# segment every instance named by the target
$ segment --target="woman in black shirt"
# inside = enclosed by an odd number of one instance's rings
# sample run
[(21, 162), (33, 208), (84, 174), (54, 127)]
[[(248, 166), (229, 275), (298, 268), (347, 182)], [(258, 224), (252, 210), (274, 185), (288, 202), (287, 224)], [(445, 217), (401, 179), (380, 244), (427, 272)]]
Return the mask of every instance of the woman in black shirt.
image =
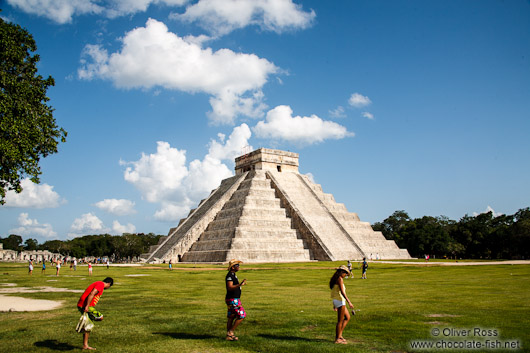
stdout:
[(236, 274), (239, 269), (239, 264), (243, 262), (234, 259), (229, 262), (228, 272), (225, 278), (227, 292), (225, 297), (225, 301), (228, 307), (227, 318), (228, 318), (227, 325), (227, 333), (226, 340), (233, 341), (237, 341), (239, 337), (236, 337), (234, 332), (237, 327), (243, 320), (246, 316), (246, 313), (243, 307), (240, 299), (241, 295), (241, 287), (247, 283), (245, 278), (240, 284)]

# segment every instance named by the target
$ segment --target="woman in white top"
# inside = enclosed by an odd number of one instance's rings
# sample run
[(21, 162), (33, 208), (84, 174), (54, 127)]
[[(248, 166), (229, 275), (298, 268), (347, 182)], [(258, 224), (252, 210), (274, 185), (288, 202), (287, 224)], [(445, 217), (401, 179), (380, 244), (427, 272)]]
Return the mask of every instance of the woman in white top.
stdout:
[(56, 275), (58, 278), (60, 270), (61, 266), (61, 260), (57, 260), (56, 267)]
[(338, 319), (336, 327), (336, 334), (335, 343), (340, 344), (347, 344), (346, 340), (341, 336), (346, 326), (350, 319), (350, 314), (345, 305), (347, 301), (353, 313), (353, 305), (347, 296), (344, 284), (344, 278), (351, 274), (347, 267), (342, 265), (336, 270), (329, 283), (331, 291), (331, 297), (333, 301), (334, 310), (338, 312)]

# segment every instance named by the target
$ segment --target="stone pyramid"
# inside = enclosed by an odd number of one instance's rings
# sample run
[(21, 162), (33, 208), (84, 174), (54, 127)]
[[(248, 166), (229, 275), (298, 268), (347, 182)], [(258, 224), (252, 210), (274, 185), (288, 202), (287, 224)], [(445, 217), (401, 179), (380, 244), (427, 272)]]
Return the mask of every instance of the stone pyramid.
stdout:
[(298, 172), (298, 154), (289, 152), (261, 148), (248, 154), (236, 158), (236, 175), (222, 181), (220, 186), (216, 189), (182, 220), (177, 227), (170, 229), (167, 237), (162, 237), (157, 246), (152, 246), (149, 253), (141, 255), (144, 261), (158, 263), (171, 260), (175, 262), (226, 262), (233, 258), (248, 262), (291, 262), (317, 260), (354, 260), (378, 256), (382, 259), (399, 259), (410, 258), (407, 250), (398, 248), (394, 241), (385, 239), (381, 232), (374, 232), (368, 222), (361, 222), (357, 214), (348, 212), (344, 205), (336, 202), (331, 194), (324, 193), (321, 187)]

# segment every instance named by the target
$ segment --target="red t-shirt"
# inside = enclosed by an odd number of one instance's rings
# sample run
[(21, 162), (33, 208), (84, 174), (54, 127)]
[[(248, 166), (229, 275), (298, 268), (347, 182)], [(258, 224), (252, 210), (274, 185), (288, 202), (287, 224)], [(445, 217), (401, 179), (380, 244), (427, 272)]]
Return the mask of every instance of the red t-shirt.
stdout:
[(105, 283), (102, 281), (99, 281), (92, 283), (84, 292), (79, 300), (77, 304), (78, 307), (82, 307), (83, 309), (86, 305), (86, 302), (88, 298), (88, 297), (93, 290), (94, 288), (98, 291), (97, 292), (89, 306), (95, 306), (98, 302), (103, 292), (105, 287)]

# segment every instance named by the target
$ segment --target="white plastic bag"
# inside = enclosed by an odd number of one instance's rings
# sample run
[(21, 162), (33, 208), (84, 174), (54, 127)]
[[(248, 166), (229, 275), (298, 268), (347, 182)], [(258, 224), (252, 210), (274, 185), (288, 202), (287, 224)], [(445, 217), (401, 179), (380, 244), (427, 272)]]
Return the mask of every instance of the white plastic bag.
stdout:
[(85, 332), (89, 332), (93, 329), (94, 325), (90, 319), (88, 315), (89, 314), (85, 312), (80, 318), (78, 323), (76, 327), (76, 331), (79, 333)]

